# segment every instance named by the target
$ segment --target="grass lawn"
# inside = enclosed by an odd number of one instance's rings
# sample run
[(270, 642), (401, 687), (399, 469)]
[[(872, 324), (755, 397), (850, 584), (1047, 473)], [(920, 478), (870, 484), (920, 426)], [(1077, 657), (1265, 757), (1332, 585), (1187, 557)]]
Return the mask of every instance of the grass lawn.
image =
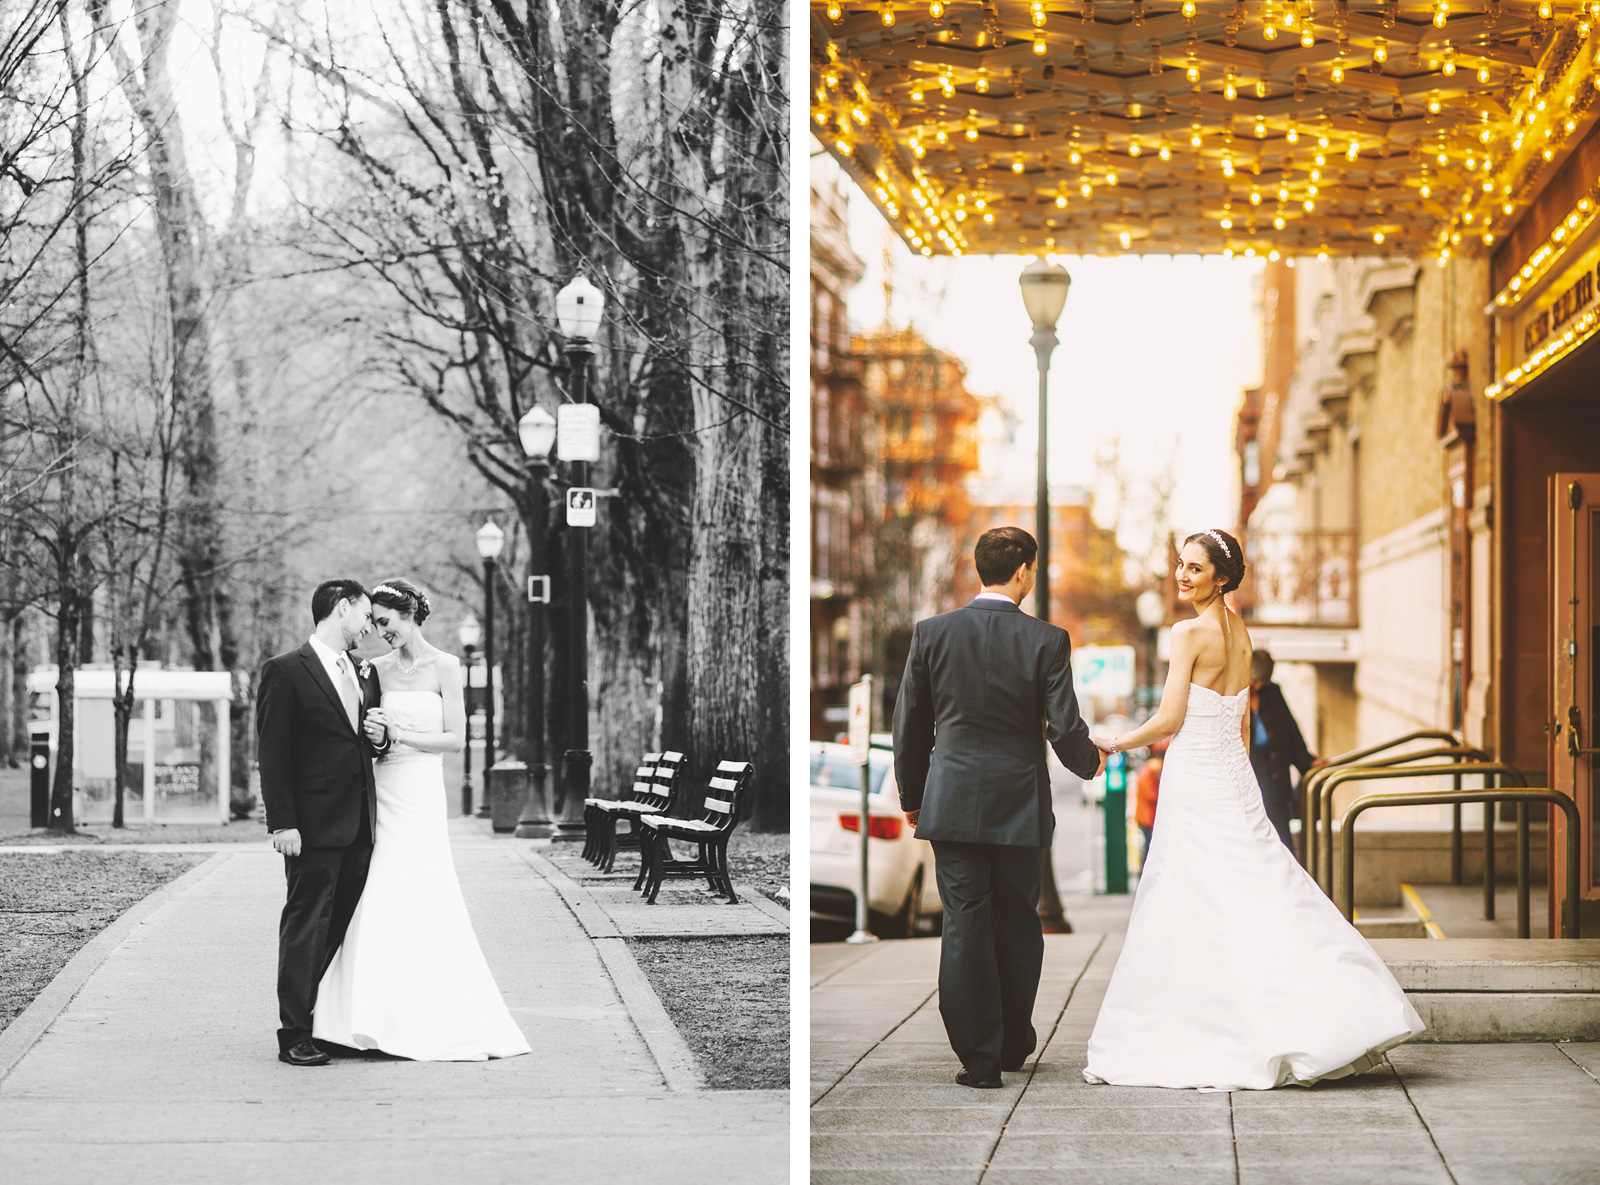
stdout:
[(207, 858), (201, 853), (153, 853), (105, 849), (44, 854), (0, 854), (0, 1031), (18, 1016), (78, 950), (137, 901)]
[(767, 936), (648, 939), (630, 940), (630, 949), (695, 1056), (711, 1090), (787, 1089), (790, 1083), (789, 940), (786, 935)]

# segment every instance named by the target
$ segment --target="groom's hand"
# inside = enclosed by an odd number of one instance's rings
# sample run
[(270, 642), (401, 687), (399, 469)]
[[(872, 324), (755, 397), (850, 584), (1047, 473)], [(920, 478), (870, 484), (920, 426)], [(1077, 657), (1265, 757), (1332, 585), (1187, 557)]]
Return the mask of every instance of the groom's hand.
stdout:
[(920, 815), (920, 810), (905, 811), (905, 816), (909, 826), (914, 831), (917, 825), (918, 819)]
[(298, 829), (291, 828), (274, 832), (271, 837), (272, 845), (276, 851), (285, 856), (296, 857), (300, 855), (302, 847), (302, 841)]
[(381, 745), (384, 741), (387, 731), (387, 723), (381, 709), (375, 708), (368, 712), (363, 721), (363, 725), (368, 741), (375, 745)]
[(1102, 749), (1100, 752), (1100, 758), (1095, 777), (1101, 776), (1105, 771), (1109, 755), (1108, 751)]

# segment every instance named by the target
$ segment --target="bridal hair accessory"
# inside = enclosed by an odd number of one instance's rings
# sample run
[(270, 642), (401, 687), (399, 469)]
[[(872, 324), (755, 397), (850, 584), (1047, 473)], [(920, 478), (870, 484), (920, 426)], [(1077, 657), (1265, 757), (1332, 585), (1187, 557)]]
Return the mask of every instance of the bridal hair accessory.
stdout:
[(426, 594), (419, 589), (409, 592), (397, 589), (390, 584), (382, 584), (373, 589), (373, 595), (384, 594), (412, 602), (423, 611), (424, 616), (431, 615), (431, 603)]
[(1227, 558), (1232, 559), (1232, 554), (1230, 549), (1219, 532), (1213, 529), (1204, 532), (1215, 541), (1222, 550)]

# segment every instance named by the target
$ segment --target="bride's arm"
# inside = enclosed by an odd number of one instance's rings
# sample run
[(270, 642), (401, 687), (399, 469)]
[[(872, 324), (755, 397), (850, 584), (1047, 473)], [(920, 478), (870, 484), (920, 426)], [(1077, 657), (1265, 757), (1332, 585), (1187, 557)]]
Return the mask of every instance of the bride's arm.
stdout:
[[(1171, 655), (1168, 675), (1160, 705), (1154, 715), (1137, 728), (1116, 738), (1116, 746), (1121, 751), (1147, 746), (1173, 734), (1182, 726), (1187, 710), (1190, 683), (1197, 655), (1198, 646), (1189, 622), (1175, 624), (1171, 632)], [(1096, 743), (1110, 752), (1110, 743), (1097, 738)]]
[(465, 745), (466, 721), (460, 662), (454, 656), (441, 653), (435, 665), (440, 680), (443, 703), (443, 731), (426, 733), (390, 726), (390, 735), (398, 742), (420, 751), (434, 753), (452, 753), (460, 751)]

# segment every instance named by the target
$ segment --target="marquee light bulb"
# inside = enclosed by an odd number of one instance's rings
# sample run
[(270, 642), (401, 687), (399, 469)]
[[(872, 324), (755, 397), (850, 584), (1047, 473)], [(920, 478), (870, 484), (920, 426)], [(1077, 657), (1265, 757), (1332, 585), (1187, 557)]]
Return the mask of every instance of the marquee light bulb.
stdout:
[(896, 15), (893, 7), (889, 0), (884, 0), (879, 9), (881, 22), (884, 28), (892, 27), (895, 23), (896, 19)]
[(838, 23), (842, 18), (842, 6), (835, 0), (830, 0), (826, 10), (828, 19), (834, 23)]

